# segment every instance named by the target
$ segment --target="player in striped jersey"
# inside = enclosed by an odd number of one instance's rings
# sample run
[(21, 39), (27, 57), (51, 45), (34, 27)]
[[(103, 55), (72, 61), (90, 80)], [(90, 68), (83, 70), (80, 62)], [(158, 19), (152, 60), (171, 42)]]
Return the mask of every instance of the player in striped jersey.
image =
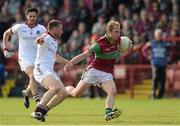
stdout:
[[(71, 61), (72, 64), (76, 64), (90, 56), (90, 55), (95, 54), (95, 58), (94, 59), (91, 63), (86, 69), (82, 76), (82, 77), (75, 89), (73, 86), (67, 86), (66, 88), (68, 92), (69, 95), (74, 97), (79, 96), (88, 88), (92, 85), (96, 85), (101, 86), (103, 90), (107, 93), (107, 96), (105, 102), (105, 109), (106, 107), (105, 114), (105, 120), (110, 120), (116, 118), (120, 116), (121, 112), (118, 108), (113, 110), (113, 108), (115, 100), (116, 90), (116, 86), (113, 80), (113, 76), (112, 75), (113, 71), (113, 67), (115, 63), (116, 58), (119, 58), (119, 53), (120, 53), (119, 49), (121, 40), (120, 39), (120, 26), (119, 22), (111, 20), (107, 25), (106, 30), (106, 34), (102, 37), (86, 51), (79, 55), (73, 58)], [(64, 70), (67, 72), (72, 67), (67, 65), (65, 65)]]

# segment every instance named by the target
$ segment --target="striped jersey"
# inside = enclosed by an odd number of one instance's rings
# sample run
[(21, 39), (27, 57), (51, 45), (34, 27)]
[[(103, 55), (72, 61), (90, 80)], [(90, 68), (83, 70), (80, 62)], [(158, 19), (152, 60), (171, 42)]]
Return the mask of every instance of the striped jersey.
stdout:
[(92, 67), (98, 70), (99, 70), (109, 73), (113, 73), (113, 69), (116, 59), (117, 58), (119, 57), (119, 53), (120, 53), (119, 49), (120, 43), (120, 38), (117, 40), (113, 42), (111, 41), (113, 40), (106, 35), (104, 35), (104, 36), (100, 38), (97, 42), (93, 44), (90, 48), (91, 51), (94, 52), (95, 56), (94, 60), (93, 60), (89, 66), (90, 67)]

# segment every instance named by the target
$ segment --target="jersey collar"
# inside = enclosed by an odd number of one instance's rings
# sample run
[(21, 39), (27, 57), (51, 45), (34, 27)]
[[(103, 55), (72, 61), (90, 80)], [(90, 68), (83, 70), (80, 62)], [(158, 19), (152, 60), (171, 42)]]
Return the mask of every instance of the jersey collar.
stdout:
[(33, 28), (37, 26), (39, 24), (35, 23), (33, 26), (29, 24), (28, 23), (26, 20), (25, 23), (29, 28)]
[(49, 32), (46, 33), (48, 34), (55, 40), (57, 39)]
[(114, 42), (114, 41), (111, 37), (106, 34), (105, 35), (105, 36), (110, 44), (113, 44)]

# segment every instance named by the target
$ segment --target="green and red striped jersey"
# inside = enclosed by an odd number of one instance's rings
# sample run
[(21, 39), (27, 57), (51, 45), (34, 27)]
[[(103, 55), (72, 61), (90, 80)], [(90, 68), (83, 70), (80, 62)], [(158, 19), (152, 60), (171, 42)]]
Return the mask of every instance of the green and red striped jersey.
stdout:
[(113, 73), (113, 67), (115, 63), (116, 59), (117, 58), (119, 57), (119, 53), (120, 53), (119, 49), (120, 43), (120, 37), (118, 40), (114, 41), (109, 37), (106, 34), (102, 37), (95, 43), (90, 47), (90, 50), (95, 54), (95, 58), (94, 59), (88, 67), (92, 67), (98, 70), (99, 70), (109, 73)]

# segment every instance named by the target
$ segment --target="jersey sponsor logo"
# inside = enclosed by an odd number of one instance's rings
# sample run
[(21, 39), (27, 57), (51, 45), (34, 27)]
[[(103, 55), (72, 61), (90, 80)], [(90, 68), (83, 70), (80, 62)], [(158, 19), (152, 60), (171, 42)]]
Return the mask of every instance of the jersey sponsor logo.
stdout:
[(110, 48), (106, 48), (105, 51), (110, 51)]
[(110, 47), (111, 49), (116, 48), (116, 46), (112, 46)]
[(26, 30), (22, 30), (23, 34), (24, 33), (28, 32)]
[(24, 40), (34, 40), (38, 37), (34, 36), (26, 36), (22, 37)]

